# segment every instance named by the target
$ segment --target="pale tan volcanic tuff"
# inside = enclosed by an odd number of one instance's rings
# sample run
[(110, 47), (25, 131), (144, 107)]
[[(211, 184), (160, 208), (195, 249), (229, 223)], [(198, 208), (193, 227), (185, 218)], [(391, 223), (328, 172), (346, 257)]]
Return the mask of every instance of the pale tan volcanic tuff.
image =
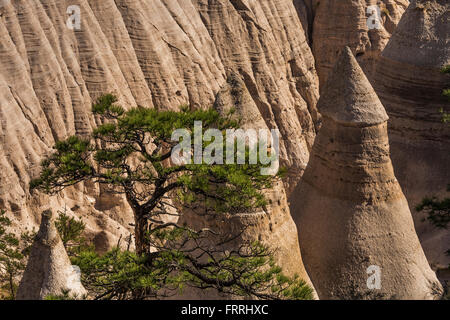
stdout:
[(450, 88), (450, 75), (441, 73), (442, 67), (450, 65), (450, 4), (448, 0), (434, 0), (430, 1), (415, 1), (407, 10), (382, 55), (374, 79), (374, 87), (389, 115), (389, 137), (391, 148), (391, 155), (397, 177), (408, 201), (415, 220), (417, 231), (429, 262), (438, 268), (448, 268), (450, 258), (445, 252), (450, 248), (450, 230), (436, 229), (427, 221), (423, 221), (427, 214), (415, 212), (415, 207), (427, 196), (448, 197), (447, 186), (450, 182), (450, 127), (448, 123), (443, 123), (440, 108), (450, 114), (450, 103), (442, 94), (443, 88)]
[[(298, 239), (296, 226), (291, 216), (285, 191), (282, 182), (278, 180), (272, 188), (266, 192), (268, 203), (264, 210), (234, 214), (200, 214), (185, 210), (178, 224), (182, 225), (186, 224), (195, 230), (210, 229), (223, 236), (234, 239), (219, 246), (215, 245), (220, 242), (214, 235), (209, 243), (214, 249), (224, 252), (235, 249), (246, 243), (261, 242), (271, 250), (278, 265), (282, 266), (284, 274), (291, 276), (297, 275), (312, 287), (311, 282), (303, 264)], [(260, 114), (256, 105), (244, 83), (238, 74), (232, 73), (227, 77), (227, 83), (218, 94), (214, 106), (223, 115), (228, 114), (231, 108), (235, 108), (234, 118), (240, 119), (242, 129), (269, 130)], [(215, 290), (198, 290), (189, 288), (175, 298), (198, 299), (230, 299), (230, 296), (219, 293)], [(317, 297), (315, 291), (313, 297)]]
[[(388, 116), (374, 91), (348, 46), (342, 53), (324, 90), (318, 105), (324, 121), (313, 148), (310, 161), (301, 182), (295, 191), (295, 201), (292, 205), (292, 213), (298, 229), (304, 263), (310, 277), (321, 299), (436, 299), (442, 289), (434, 273), (429, 266), (416, 234), (408, 204), (396, 179), (390, 158), (387, 125)], [(381, 271), (381, 289), (371, 291), (367, 285), (368, 278), (367, 269), (371, 266), (378, 266)]]
[(22, 278), (17, 294), (17, 300), (42, 300), (51, 295), (53, 296), (62, 295), (64, 291), (68, 291), (69, 296), (73, 298), (81, 298), (88, 293), (82, 285), (78, 276), (72, 266), (69, 258), (54, 223), (51, 210), (43, 211), (41, 226), (32, 246), (26, 269)]
[(102, 248), (116, 244), (119, 238), (128, 236), (127, 228), (133, 219), (131, 210), (121, 198), (96, 185), (87, 184), (68, 189), (61, 196), (49, 197), (28, 192), (29, 181), (38, 175), (40, 162), (56, 142), (74, 134), (83, 135), (95, 128), (97, 121), (90, 112), (92, 102), (105, 93), (115, 93), (126, 108), (138, 105), (149, 108), (176, 109), (182, 104), (189, 104), (194, 108), (207, 108), (213, 105), (219, 92), (227, 85), (227, 74), (232, 71), (238, 73), (243, 80), (258, 114), (270, 129), (279, 129), (282, 137), (280, 149), (282, 165), (291, 169), (285, 184), (290, 192), (300, 178), (309, 158), (309, 150), (315, 138), (314, 116), (319, 93), (314, 59), (292, 0), (233, 1), (227, 0), (86, 0), (74, 1), (80, 6), (81, 30), (70, 30), (66, 24), (68, 18), (66, 1), (52, 0), (31, 1), (15, 0), (0, 9), (0, 207), (9, 212), (19, 233), (23, 226), (34, 227), (40, 221), (38, 208), (50, 204), (58, 210), (66, 205), (72, 214), (84, 219), (90, 238), (98, 239)]
[[(380, 55), (409, 4), (408, 0), (327, 0), (312, 0), (306, 1), (302, 0), (298, 2), (312, 3), (308, 6), (314, 11), (313, 22), (311, 28), (311, 45), (316, 62), (317, 71), (319, 75), (322, 90), (343, 47), (348, 45), (354, 52), (361, 67), (370, 80)], [(370, 18), (379, 15), (380, 26), (374, 27)], [(376, 14), (373, 10), (377, 10)]]

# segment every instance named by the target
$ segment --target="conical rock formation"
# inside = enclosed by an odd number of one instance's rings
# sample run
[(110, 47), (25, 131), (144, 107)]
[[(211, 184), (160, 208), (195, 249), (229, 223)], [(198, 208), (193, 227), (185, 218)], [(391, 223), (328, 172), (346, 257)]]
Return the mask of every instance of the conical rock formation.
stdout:
[(321, 299), (433, 299), (439, 296), (442, 288), (429, 266), (416, 234), (408, 204), (396, 179), (390, 158), (387, 131), (388, 116), (349, 48), (346, 48), (341, 55), (319, 102), (319, 110), (323, 116), (323, 126), (317, 137), (307, 169), (295, 192), (296, 200), (292, 205), (292, 213), (297, 224), (304, 262), (307, 270)]
[[(216, 247), (218, 242), (217, 236), (211, 236), (211, 245), (214, 251), (218, 250), (224, 252), (234, 250), (246, 244), (257, 241), (264, 244), (273, 252), (276, 263), (283, 268), (283, 273), (289, 276), (297, 275), (312, 287), (311, 282), (303, 264), (298, 239), (296, 226), (291, 216), (283, 183), (279, 181), (265, 194), (269, 204), (264, 210), (234, 214), (211, 214), (205, 215), (186, 210), (178, 223), (182, 225), (186, 224), (194, 230), (201, 230), (205, 228), (213, 230), (215, 234), (220, 234), (219, 238), (225, 236), (234, 239)], [(214, 106), (223, 115), (227, 115), (232, 107), (236, 110), (235, 115), (240, 121), (241, 129), (268, 130), (267, 126), (260, 114), (257, 106), (253, 100), (244, 82), (237, 73), (230, 73), (227, 83), (218, 94)], [(175, 298), (180, 299), (229, 299), (238, 298), (219, 293), (215, 290), (203, 290), (189, 289)], [(301, 155), (307, 162), (308, 154)], [(299, 145), (300, 149), (306, 147)], [(303, 143), (298, 141), (292, 143)]]
[[(38, 176), (41, 158), (50, 152), (54, 142), (75, 134), (83, 135), (95, 128), (96, 121), (90, 112), (92, 103), (102, 94), (114, 92), (124, 107), (136, 106), (178, 109), (180, 104), (188, 104), (196, 108), (207, 108), (212, 106), (219, 91), (226, 83), (228, 72), (233, 71), (242, 76), (258, 112), (266, 123), (279, 129), (282, 135), (281, 158), (283, 165), (298, 174), (289, 176), (286, 182), (287, 186), (295, 186), (307, 164), (309, 150), (315, 137), (314, 122), (315, 106), (318, 99), (318, 81), (314, 60), (292, 0), (231, 1), (227, 0), (81, 0), (72, 2), (55, 0), (29, 1), (10, 0), (0, 10), (0, 207), (15, 213), (17, 230), (24, 225), (31, 227), (39, 220), (36, 209), (51, 202), (51, 207), (77, 207), (74, 213), (85, 220), (93, 239), (106, 230), (111, 243), (116, 243), (121, 235), (125, 236), (133, 217), (131, 210), (119, 196), (108, 194), (100, 187), (91, 185), (68, 189), (60, 197), (30, 196), (27, 189), (30, 179)], [(80, 6), (80, 29), (67, 28), (67, 21), (76, 17), (67, 10), (69, 5)]]
[(70, 261), (54, 223), (51, 210), (46, 210), (42, 215), (42, 220), (40, 228), (31, 249), (29, 260), (18, 290), (17, 295), (17, 300), (41, 300), (50, 295), (61, 295), (65, 290), (69, 291), (69, 296), (73, 298), (82, 298), (87, 293), (80, 281), (79, 275), (71, 264)]
[(446, 230), (437, 230), (428, 221), (422, 222), (427, 215), (416, 213), (414, 208), (427, 196), (448, 197), (446, 189), (450, 179), (450, 126), (442, 121), (441, 109), (450, 114), (450, 104), (442, 94), (443, 89), (450, 88), (450, 75), (441, 73), (442, 67), (450, 65), (450, 3), (446, 0), (433, 0), (431, 1), (416, 1), (409, 6), (381, 57), (374, 78), (374, 87), (389, 115), (389, 138), (395, 171), (413, 213), (417, 231), (426, 254), (431, 264), (437, 267), (447, 268), (450, 263), (450, 257), (446, 255), (450, 238), (450, 232)]

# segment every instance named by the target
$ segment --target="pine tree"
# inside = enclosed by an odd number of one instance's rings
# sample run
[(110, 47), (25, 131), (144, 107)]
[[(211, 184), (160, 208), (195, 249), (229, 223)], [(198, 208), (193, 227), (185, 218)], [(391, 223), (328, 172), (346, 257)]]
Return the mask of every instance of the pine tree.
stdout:
[[(436, 197), (427, 197), (415, 208), (419, 212), (427, 212), (428, 215), (427, 220), (437, 228), (446, 229), (448, 228), (450, 221), (450, 198), (445, 198), (441, 200)], [(442, 121), (445, 123), (450, 123), (450, 114), (444, 112), (444, 107), (440, 111), (442, 115)], [(450, 89), (443, 89), (443, 94), (450, 102)], [(446, 74), (450, 74), (450, 65), (446, 65), (441, 71), (442, 73)], [(446, 299), (450, 299), (448, 290), (448, 286), (445, 288), (446, 292)], [(450, 183), (447, 188), (447, 191), (450, 192)], [(450, 256), (450, 250), (448, 250), (446, 254)]]
[[(179, 111), (163, 111), (138, 107), (127, 111), (117, 104), (117, 98), (112, 95), (104, 95), (93, 106), (93, 113), (103, 121), (89, 138), (71, 137), (64, 141), (57, 142), (54, 152), (42, 162), (42, 171), (39, 178), (31, 182), (31, 190), (38, 189), (49, 194), (55, 194), (66, 188), (85, 181), (92, 181), (106, 186), (110, 192), (124, 195), (134, 214), (134, 233), (136, 252), (124, 251), (117, 248), (103, 256), (87, 250), (74, 258), (74, 263), (81, 267), (85, 286), (96, 293), (97, 298), (108, 299), (140, 299), (154, 297), (189, 286), (204, 289), (213, 288), (232, 295), (270, 299), (290, 298), (305, 299), (312, 297), (312, 291), (302, 279), (285, 277), (272, 258), (273, 252), (258, 242), (242, 243), (235, 249), (225, 249), (225, 244), (233, 242), (240, 234), (226, 234), (221, 230), (202, 229), (196, 230), (187, 225), (181, 225), (165, 217), (170, 216), (179, 220), (187, 209), (201, 215), (210, 214), (217, 218), (221, 215), (253, 211), (266, 205), (264, 190), (271, 187), (278, 176), (261, 175), (261, 165), (193, 163), (175, 164), (169, 160), (178, 142), (172, 141), (172, 133), (178, 129), (187, 129), (192, 138), (190, 147), (193, 151), (195, 121), (202, 121), (203, 130), (217, 129), (225, 135), (226, 129), (237, 128), (238, 124), (231, 113), (224, 117), (214, 110), (190, 110), (185, 106)], [(207, 147), (210, 143), (203, 143), (203, 147)], [(247, 147), (246, 156), (250, 153)]]
[[(428, 214), (428, 220), (434, 225), (439, 228), (447, 228), (450, 221), (450, 198), (446, 198), (441, 200), (435, 197), (430, 198), (425, 198), (420, 205), (416, 206), (416, 210), (420, 212), (425, 210)], [(445, 113), (442, 107), (441, 112), (443, 116), (443, 123), (450, 123), (450, 114)], [(440, 71), (445, 74), (450, 74), (450, 65), (447, 65)], [(443, 89), (443, 95), (447, 97), (450, 102), (450, 89)], [(448, 186), (448, 190), (450, 193), (450, 183)]]
[[(424, 211), (428, 212), (428, 220), (434, 225), (439, 228), (447, 228), (450, 221), (450, 198), (446, 198), (441, 200), (435, 197), (430, 198), (425, 198), (420, 205), (416, 206), (416, 210), (420, 212)], [(450, 123), (450, 114), (445, 113), (442, 107), (441, 112), (443, 116), (443, 123)], [(450, 65), (447, 65), (440, 71), (445, 74), (450, 74)], [(443, 95), (447, 97), (450, 102), (450, 89), (443, 89)], [(447, 188), (450, 193), (450, 183)]]

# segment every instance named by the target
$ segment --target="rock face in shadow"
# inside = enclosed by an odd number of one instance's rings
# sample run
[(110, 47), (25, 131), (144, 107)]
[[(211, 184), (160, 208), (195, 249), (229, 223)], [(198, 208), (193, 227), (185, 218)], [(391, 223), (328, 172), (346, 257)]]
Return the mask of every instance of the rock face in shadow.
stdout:
[(450, 14), (450, 3), (444, 0), (416, 1), (408, 8), (381, 57), (374, 79), (374, 87), (389, 115), (389, 135), (392, 157), (396, 175), (408, 201), (416, 223), (416, 228), (430, 263), (437, 268), (447, 268), (450, 263), (450, 258), (446, 254), (450, 240), (450, 232), (446, 230), (439, 230), (423, 219), (427, 217), (425, 213), (418, 214), (415, 209), (424, 197), (436, 196), (441, 197), (448, 197), (446, 189), (450, 181), (450, 126), (442, 122), (441, 110), (450, 113), (450, 104), (442, 94), (443, 88), (450, 88), (450, 75), (439, 72), (443, 67), (450, 64), (450, 30), (449, 26)]
[[(320, 1), (305, 1), (313, 4), (308, 5), (315, 9), (311, 41), (321, 85), (324, 86), (340, 52), (344, 46), (349, 46), (355, 54), (363, 70), (370, 79), (379, 56), (386, 44), (409, 3), (408, 0), (357, 0), (322, 0)], [(368, 13), (368, 7), (374, 5), (379, 7), (381, 16), (379, 29), (371, 26), (369, 19), (372, 13)]]
[[(387, 114), (348, 46), (342, 53), (320, 99), (318, 106), (323, 118), (323, 125), (316, 139), (308, 166), (302, 179), (295, 192), (296, 200), (292, 205), (292, 213), (298, 229), (305, 266), (321, 299), (436, 299), (443, 291), (434, 273), (429, 266), (416, 234), (407, 201), (395, 176), (389, 153), (389, 142), (387, 132)], [(381, 286), (375, 290), (371, 285), (378, 287), (376, 278), (369, 278), (374, 269), (380, 272)]]
[(125, 107), (140, 106), (170, 109), (187, 103), (196, 108), (212, 107), (219, 91), (226, 85), (228, 72), (237, 72), (243, 79), (258, 113), (269, 128), (279, 128), (283, 137), (281, 151), (282, 165), (291, 169), (286, 184), (290, 191), (300, 178), (307, 163), (315, 135), (316, 105), (318, 98), (318, 79), (315, 69), (314, 60), (292, 0), (233, 1), (225, 0), (82, 0), (71, 3), (80, 7), (81, 28), (73, 31), (66, 26), (68, 5), (65, 1), (49, 0), (36, 1), (14, 0), (0, 8), (0, 207), (15, 213), (17, 225), (36, 225), (35, 209), (50, 202), (55, 208), (80, 206), (77, 215), (97, 216), (87, 221), (87, 228), (97, 233), (108, 227), (108, 232), (114, 244), (121, 235), (126, 235), (128, 225), (132, 220), (132, 212), (120, 201), (114, 201), (109, 207), (104, 205), (105, 192), (97, 186), (81, 185), (51, 199), (45, 196), (29, 196), (28, 187), (30, 179), (38, 174), (41, 158), (50, 152), (55, 141), (76, 134), (85, 135), (97, 124), (90, 112), (92, 102), (100, 95), (111, 92), (117, 94)]
[(32, 246), (27, 266), (17, 292), (17, 300), (42, 300), (51, 295), (62, 295), (64, 291), (68, 291), (70, 297), (76, 297), (81, 298), (88, 293), (82, 285), (79, 276), (71, 264), (61, 239), (55, 226), (52, 213), (49, 209), (42, 214), (42, 220), (40, 228)]

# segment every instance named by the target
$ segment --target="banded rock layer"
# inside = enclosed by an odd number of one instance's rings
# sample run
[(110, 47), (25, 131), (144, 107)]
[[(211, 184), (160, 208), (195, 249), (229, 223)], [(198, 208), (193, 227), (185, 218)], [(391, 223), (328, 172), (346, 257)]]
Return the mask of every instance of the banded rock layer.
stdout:
[[(314, 288), (303, 263), (299, 245), (296, 226), (290, 214), (287, 203), (287, 198), (282, 183), (275, 183), (273, 190), (266, 194), (269, 204), (265, 210), (249, 213), (219, 215), (211, 214), (198, 215), (198, 213), (186, 212), (178, 223), (182, 225), (185, 223), (195, 230), (202, 230), (206, 228), (214, 231), (214, 235), (204, 241), (200, 240), (202, 248), (210, 248), (210, 252), (232, 252), (243, 246), (247, 247), (256, 241), (267, 245), (273, 253), (274, 258), (283, 269), (283, 273), (289, 275), (297, 275), (307, 283), (310, 287)], [(187, 299), (221, 299), (240, 298), (212, 289), (202, 290), (187, 288), (181, 296), (177, 294), (176, 298)], [(315, 300), (318, 294), (314, 291), (313, 296)]]
[(49, 296), (57, 296), (67, 294), (72, 298), (83, 298), (87, 293), (81, 282), (80, 275), (74, 270), (62, 241), (55, 226), (51, 210), (48, 210), (43, 213), (41, 226), (32, 246), (28, 263), (17, 292), (17, 300), (42, 300)]
[[(328, 77), (341, 51), (345, 46), (349, 46), (355, 54), (363, 70), (370, 79), (380, 55), (397, 25), (403, 13), (409, 5), (409, 0), (338, 0), (311, 0), (304, 3), (309, 3), (308, 8), (313, 11), (313, 21), (310, 25), (312, 46), (321, 85), (325, 85)], [(373, 11), (369, 10), (370, 5), (379, 7), (380, 28), (375, 28), (372, 24)]]
[(450, 5), (448, 1), (442, 0), (423, 1), (417, 0), (407, 10), (382, 55), (374, 77), (374, 87), (389, 115), (389, 136), (394, 167), (397, 176), (414, 215), (417, 230), (428, 259), (436, 268), (448, 268), (450, 258), (446, 254), (450, 240), (450, 231), (436, 229), (427, 221), (421, 221), (426, 217), (426, 213), (418, 214), (415, 209), (425, 196), (448, 197), (447, 186), (450, 182), (450, 126), (442, 121), (440, 110), (450, 114), (450, 104), (442, 94), (443, 89), (450, 88), (450, 75), (441, 73), (442, 67), (450, 65)]
[[(301, 176), (309, 158), (309, 151), (313, 143), (318, 117), (315, 105), (318, 99), (318, 81), (313, 57), (292, 0), (77, 0), (73, 1), (47, 0), (36, 1), (13, 0), (0, 7), (0, 207), (13, 214), (17, 230), (40, 223), (36, 208), (49, 204), (56, 209), (67, 205), (69, 213), (84, 218), (89, 235), (101, 252), (128, 235), (132, 212), (121, 198), (107, 193), (97, 185), (84, 184), (51, 198), (40, 194), (29, 195), (28, 186), (31, 178), (38, 174), (40, 159), (49, 152), (56, 141), (75, 134), (85, 135), (97, 124), (90, 112), (92, 102), (103, 93), (115, 93), (124, 107), (140, 105), (151, 108), (171, 109), (187, 103), (196, 108), (210, 108), (218, 99), (218, 92), (227, 92), (229, 74), (236, 74), (241, 81), (247, 100), (241, 109), (245, 112), (251, 106), (252, 117), (271, 129), (279, 129), (282, 135), (281, 148), (282, 165), (291, 169), (285, 184), (289, 192)], [(281, 255), (280, 264), (293, 273), (302, 273), (297, 240), (282, 186), (273, 210), (284, 214), (281, 231), (267, 237), (286, 236), (275, 245), (286, 245), (288, 254)], [(70, 30), (66, 20), (76, 12), (67, 13), (68, 6), (80, 6), (81, 29)], [(270, 221), (265, 218), (263, 227), (253, 229), (254, 235), (267, 233)]]

